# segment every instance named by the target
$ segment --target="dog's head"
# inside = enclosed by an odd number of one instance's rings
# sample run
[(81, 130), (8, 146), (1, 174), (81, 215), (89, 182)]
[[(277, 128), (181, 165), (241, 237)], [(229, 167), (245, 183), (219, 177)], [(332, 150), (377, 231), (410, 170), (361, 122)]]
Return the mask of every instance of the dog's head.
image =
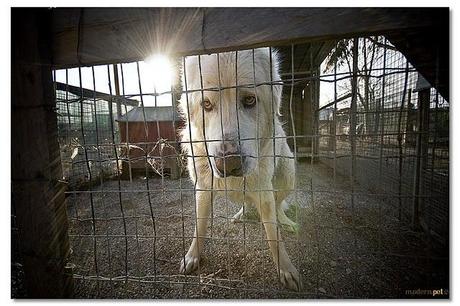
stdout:
[(235, 176), (247, 176), (256, 168), (260, 151), (273, 135), (273, 123), (275, 118), (279, 113), (282, 87), (278, 70), (278, 57), (276, 52), (270, 52), (268, 48), (252, 50), (186, 57), (183, 69), (183, 90), (189, 93), (181, 98), (180, 107), (187, 121), (187, 126), (183, 135), (194, 143), (206, 139), (206, 147), (202, 141), (202, 148), (201, 152), (209, 156), (214, 177)]

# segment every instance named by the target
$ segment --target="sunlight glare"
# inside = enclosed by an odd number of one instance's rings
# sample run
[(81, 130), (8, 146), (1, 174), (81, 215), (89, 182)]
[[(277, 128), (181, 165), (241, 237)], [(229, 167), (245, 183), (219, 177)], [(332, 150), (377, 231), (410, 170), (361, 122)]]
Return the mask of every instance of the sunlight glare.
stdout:
[(173, 81), (174, 73), (173, 67), (168, 57), (162, 54), (155, 54), (148, 57), (145, 61), (146, 63), (153, 82), (153, 84), (157, 92), (170, 91), (171, 87)]

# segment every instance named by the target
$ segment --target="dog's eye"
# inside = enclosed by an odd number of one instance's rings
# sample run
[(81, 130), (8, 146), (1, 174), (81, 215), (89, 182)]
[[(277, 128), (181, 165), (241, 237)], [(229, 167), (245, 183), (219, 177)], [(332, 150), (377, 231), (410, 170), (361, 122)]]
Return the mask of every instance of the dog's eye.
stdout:
[(208, 98), (205, 98), (202, 102), (202, 107), (207, 111), (211, 111), (213, 109), (213, 105), (212, 104)]
[(256, 103), (256, 97), (253, 95), (247, 95), (249, 96), (245, 96), (242, 102), (243, 102), (243, 103), (246, 108), (250, 108), (254, 106)]

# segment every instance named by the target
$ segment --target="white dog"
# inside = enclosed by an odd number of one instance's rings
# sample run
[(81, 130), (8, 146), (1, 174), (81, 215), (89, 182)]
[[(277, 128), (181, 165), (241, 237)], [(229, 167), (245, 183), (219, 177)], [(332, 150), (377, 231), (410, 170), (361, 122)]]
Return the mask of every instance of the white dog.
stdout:
[[(196, 189), (196, 206), (197, 222), (193, 241), (181, 264), (181, 273), (190, 273), (198, 267), (211, 207), (211, 202), (215, 195), (226, 195), (234, 202), (251, 204), (257, 208), (265, 229), (270, 249), (282, 284), (289, 289), (300, 290), (300, 281), (299, 274), (288, 256), (277, 225), (277, 218), (280, 223), (293, 227), (297, 225), (284, 214), (284, 199), (294, 187), (295, 169), (293, 155), (286, 141), (286, 136), (279, 119), (282, 87), (279, 83), (270, 86), (269, 82), (280, 80), (277, 54), (273, 52), (271, 56), (268, 48), (234, 52), (218, 54), (187, 57), (184, 64), (183, 89), (188, 92), (180, 101), (180, 108), (186, 121), (186, 127), (181, 131), (182, 147), (188, 157), (188, 171)], [(234, 217), (240, 219), (243, 209)]]

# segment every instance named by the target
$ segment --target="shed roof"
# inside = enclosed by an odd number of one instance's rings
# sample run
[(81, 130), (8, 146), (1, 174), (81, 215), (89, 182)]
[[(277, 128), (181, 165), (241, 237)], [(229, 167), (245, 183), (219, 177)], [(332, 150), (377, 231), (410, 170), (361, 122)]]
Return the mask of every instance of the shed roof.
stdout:
[(117, 121), (124, 122), (122, 121), (133, 122), (144, 122), (144, 117), (146, 122), (159, 121), (180, 121), (179, 115), (176, 109), (175, 115), (173, 106), (160, 106), (158, 107), (136, 107), (132, 109), (125, 114), (118, 118)]

